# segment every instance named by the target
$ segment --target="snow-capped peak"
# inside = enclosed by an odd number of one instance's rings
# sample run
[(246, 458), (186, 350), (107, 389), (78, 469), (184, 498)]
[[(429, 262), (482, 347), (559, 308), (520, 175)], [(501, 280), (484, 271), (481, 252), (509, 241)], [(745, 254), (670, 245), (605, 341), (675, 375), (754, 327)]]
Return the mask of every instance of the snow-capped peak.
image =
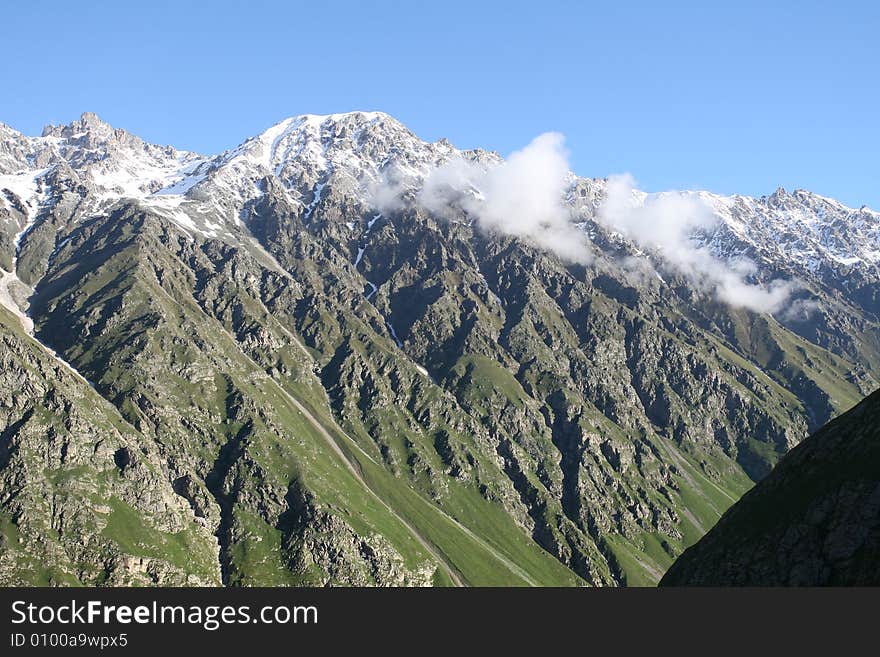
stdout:
[(38, 169), (47, 171), (57, 166), (68, 167), (81, 183), (93, 185), (96, 199), (113, 200), (123, 197), (142, 198), (162, 188), (173, 184), (204, 159), (199, 155), (171, 147), (151, 144), (124, 130), (116, 128), (100, 120), (95, 113), (86, 112), (77, 120), (62, 126), (47, 125), (40, 137), (26, 137), (8, 130), (0, 135), (2, 142), (0, 153), (7, 156), (0, 171), (29, 179)]
[(289, 194), (291, 202), (302, 205), (305, 218), (309, 219), (322, 198), (322, 189), (331, 188), (339, 195), (365, 207), (370, 205), (372, 188), (389, 181), (414, 186), (437, 164), (461, 153), (444, 140), (432, 143), (421, 140), (402, 124), (384, 112), (356, 112), (327, 115), (308, 114), (290, 117), (275, 124), (263, 132), (216, 156), (195, 169), (178, 183), (158, 191), (148, 201), (161, 197), (166, 206), (176, 195), (179, 205), (192, 209), (198, 216), (212, 215), (220, 224), (233, 225), (241, 221), (240, 211), (263, 193), (262, 179), (272, 176)]
[(364, 174), (374, 176), (393, 161), (407, 160), (416, 163), (426, 163), (442, 154), (447, 156), (455, 151), (446, 143), (430, 144), (421, 140), (402, 124), (388, 115), (380, 112), (358, 112), (324, 115), (307, 114), (291, 117), (277, 123), (262, 133), (245, 141), (237, 148), (218, 157), (225, 163), (241, 157), (260, 165), (289, 184), (292, 177), (314, 175), (329, 170), (344, 171), (356, 178)]
[(719, 227), (709, 239), (714, 252), (724, 256), (746, 255), (759, 261), (782, 263), (805, 274), (815, 274), (827, 269), (844, 271), (853, 266), (865, 266), (873, 268), (880, 266), (880, 214), (864, 206), (858, 209), (850, 208), (838, 201), (804, 190), (787, 191), (780, 188), (770, 195), (758, 198), (740, 195), (723, 196), (706, 192), (694, 192), (719, 218)]

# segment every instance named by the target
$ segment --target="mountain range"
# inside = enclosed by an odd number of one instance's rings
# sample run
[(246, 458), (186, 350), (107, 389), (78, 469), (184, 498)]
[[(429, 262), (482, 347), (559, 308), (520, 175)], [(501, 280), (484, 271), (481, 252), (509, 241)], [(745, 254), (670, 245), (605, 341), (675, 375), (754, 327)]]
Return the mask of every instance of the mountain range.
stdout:
[[(47, 126), (40, 137), (28, 137), (0, 123), (0, 578), (3, 584), (324, 585), (651, 585), (796, 444), (876, 389), (880, 378), (880, 214), (800, 190), (758, 198), (685, 191), (653, 195), (564, 171), (551, 182), (553, 213), (530, 224), (529, 187), (556, 163), (522, 168), (526, 158), (423, 141), (386, 113), (290, 117), (222, 154), (207, 156), (148, 143), (87, 113), (67, 126)], [(651, 240), (638, 220), (666, 220)], [(691, 211), (698, 219), (681, 226), (674, 218)], [(623, 198), (621, 215), (609, 201)]]

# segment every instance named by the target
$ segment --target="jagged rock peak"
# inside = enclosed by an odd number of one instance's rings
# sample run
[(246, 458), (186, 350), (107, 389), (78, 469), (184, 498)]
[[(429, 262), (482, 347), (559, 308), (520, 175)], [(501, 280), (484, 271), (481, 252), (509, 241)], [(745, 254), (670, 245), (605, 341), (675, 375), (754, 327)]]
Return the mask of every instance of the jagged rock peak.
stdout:
[(107, 135), (118, 131), (125, 132), (124, 130), (115, 128), (108, 123), (100, 119), (96, 113), (90, 112), (83, 112), (79, 118), (67, 124), (58, 125), (50, 124), (45, 126), (40, 137), (49, 137), (70, 138), (78, 135), (87, 134), (98, 134)]

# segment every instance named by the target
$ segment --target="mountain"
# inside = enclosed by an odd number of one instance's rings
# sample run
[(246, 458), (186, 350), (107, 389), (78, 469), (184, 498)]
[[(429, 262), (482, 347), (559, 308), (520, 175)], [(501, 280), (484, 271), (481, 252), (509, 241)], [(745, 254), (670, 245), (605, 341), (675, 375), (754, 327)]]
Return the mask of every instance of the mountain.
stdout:
[(877, 392), (802, 442), (781, 460), (772, 472), (730, 509), (707, 535), (681, 555), (660, 582), (665, 585), (756, 586), (880, 585), (880, 571), (877, 566), (880, 555), (880, 392)]
[(0, 449), (2, 508), (0, 515), (0, 579), (6, 585), (77, 585), (83, 583), (110, 585), (157, 583), (172, 585), (212, 585), (220, 582), (217, 561), (211, 557), (214, 537), (205, 527), (193, 521), (191, 510), (175, 492), (174, 484), (152, 465), (161, 460), (156, 445), (148, 442), (122, 418), (118, 410), (91, 388), (81, 376), (22, 331), (15, 316), (0, 307), (0, 424), (3, 428)]
[[(688, 237), (720, 263), (750, 257), (749, 282), (794, 281), (789, 305), (769, 315), (730, 304), (669, 259), (672, 254), (640, 244), (601, 219), (610, 181), (566, 176), (562, 193), (567, 229), (590, 245), (591, 257), (575, 264), (528, 238), (484, 227), (469, 207), (484, 192), (461, 178), (447, 181), (461, 202), (430, 208), (418, 199), (428, 177), (450, 163), (482, 173), (505, 165), (496, 153), (424, 142), (387, 114), (355, 113), (288, 118), (227, 152), (206, 156), (150, 144), (91, 115), (31, 138), (0, 125), (0, 293), (6, 385), (0, 388), (3, 541), (0, 576), (4, 582), (296, 584), (311, 585), (635, 585), (656, 583), (668, 566), (803, 437), (877, 388), (880, 353), (877, 234), (880, 216), (800, 191), (756, 199), (695, 193), (717, 218)], [(26, 555), (59, 555), (57, 572), (35, 576)], [(180, 545), (202, 569), (181, 570)]]

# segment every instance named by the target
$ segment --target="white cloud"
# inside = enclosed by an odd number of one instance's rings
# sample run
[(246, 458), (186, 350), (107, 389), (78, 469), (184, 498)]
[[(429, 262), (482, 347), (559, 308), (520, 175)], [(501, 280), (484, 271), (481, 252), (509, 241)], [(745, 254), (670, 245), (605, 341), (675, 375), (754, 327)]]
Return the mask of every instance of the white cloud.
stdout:
[(540, 247), (551, 251), (568, 261), (586, 263), (591, 259), (590, 245), (586, 237), (571, 221), (571, 212), (563, 201), (568, 185), (569, 168), (563, 135), (556, 133), (544, 133), (524, 148), (511, 154), (507, 160), (487, 167), (461, 159), (454, 159), (431, 172), (426, 179), (417, 199), (423, 207), (438, 214), (447, 214), (451, 207), (459, 207), (468, 213), (482, 229), (522, 238)]
[[(572, 211), (563, 200), (570, 185), (570, 168), (562, 134), (550, 132), (540, 135), (524, 148), (511, 154), (505, 161), (489, 164), (455, 158), (432, 170), (417, 191), (398, 181), (393, 173), (372, 190), (373, 201), (383, 211), (403, 208), (405, 196), (435, 215), (451, 218), (464, 212), (483, 230), (515, 236), (556, 254), (567, 261), (588, 264), (593, 260), (593, 246), (584, 232), (574, 225)], [(782, 280), (775, 280), (766, 285), (752, 284), (747, 279), (757, 271), (754, 263), (745, 259), (735, 262), (723, 261), (694, 241), (693, 234), (710, 229), (719, 221), (712, 210), (695, 195), (675, 191), (649, 195), (637, 190), (631, 176), (626, 174), (608, 178), (605, 198), (598, 212), (597, 220), (628, 237), (641, 247), (659, 252), (666, 261), (683, 274), (698, 288), (711, 291), (723, 302), (755, 311), (773, 313), (783, 309), (795, 285)], [(632, 263), (619, 263), (626, 274), (636, 275)]]
[(777, 312), (785, 305), (793, 287), (791, 283), (777, 279), (765, 286), (748, 283), (746, 278), (757, 270), (753, 262), (745, 259), (735, 262), (724, 261), (714, 256), (707, 248), (696, 243), (692, 236), (698, 230), (712, 228), (718, 220), (711, 211), (698, 197), (675, 192), (647, 195), (637, 190), (631, 176), (625, 174), (608, 178), (606, 197), (599, 210), (598, 219), (609, 227), (625, 235), (644, 248), (658, 250), (663, 258), (698, 286), (713, 289), (718, 299), (733, 306), (744, 307), (756, 312)]
[(793, 301), (785, 310), (781, 316), (781, 320), (785, 322), (802, 322), (807, 321), (816, 313), (820, 311), (821, 307), (820, 303), (816, 299), (806, 298), (801, 298)]

